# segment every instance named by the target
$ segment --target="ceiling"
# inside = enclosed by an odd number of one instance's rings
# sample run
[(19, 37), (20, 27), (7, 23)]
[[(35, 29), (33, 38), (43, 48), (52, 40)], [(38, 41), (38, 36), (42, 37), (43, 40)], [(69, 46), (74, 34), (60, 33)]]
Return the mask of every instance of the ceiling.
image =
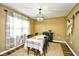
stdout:
[(50, 18), (57, 17), (66, 16), (76, 4), (74, 3), (3, 3), (3, 5), (5, 5), (10, 8), (14, 9), (24, 14), (33, 18), (35, 18), (38, 13), (38, 9), (41, 8), (42, 10), (42, 12), (45, 16), (45, 18)]

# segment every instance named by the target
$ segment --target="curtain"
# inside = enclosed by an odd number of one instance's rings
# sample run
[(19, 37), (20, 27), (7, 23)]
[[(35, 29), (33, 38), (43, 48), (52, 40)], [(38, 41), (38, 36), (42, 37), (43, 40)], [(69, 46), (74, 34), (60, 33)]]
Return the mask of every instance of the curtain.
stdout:
[(28, 18), (25, 17), (16, 13), (8, 13), (7, 11), (7, 15), (6, 28), (6, 49), (8, 49), (21, 45), (19, 44), (23, 44), (23, 40), (25, 40), (21, 37), (24, 35), (28, 35), (30, 32), (30, 23), (28, 19)]

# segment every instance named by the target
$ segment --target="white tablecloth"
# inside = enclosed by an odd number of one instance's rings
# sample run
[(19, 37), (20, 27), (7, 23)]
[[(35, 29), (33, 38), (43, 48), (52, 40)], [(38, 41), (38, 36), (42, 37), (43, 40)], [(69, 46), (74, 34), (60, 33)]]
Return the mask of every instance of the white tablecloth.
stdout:
[(34, 48), (38, 50), (42, 53), (43, 53), (43, 47), (45, 39), (44, 40), (45, 35), (37, 35), (39, 36), (35, 36), (31, 38), (27, 39), (26, 39), (24, 47), (26, 50), (27, 47)]

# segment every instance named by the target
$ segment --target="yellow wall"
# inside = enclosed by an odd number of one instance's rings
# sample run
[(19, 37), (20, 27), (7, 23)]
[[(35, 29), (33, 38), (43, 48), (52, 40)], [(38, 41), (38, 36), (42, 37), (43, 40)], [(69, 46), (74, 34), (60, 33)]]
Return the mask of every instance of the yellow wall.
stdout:
[(5, 17), (4, 16), (6, 15), (4, 11), (4, 10), (1, 9), (1, 6), (0, 8), (0, 52), (3, 51), (4, 51), (5, 45)]
[(78, 3), (68, 15), (66, 19), (71, 19), (74, 14), (75, 16), (75, 26), (73, 31), (73, 35), (70, 35), (72, 36), (68, 39), (66, 39), (66, 41), (70, 46), (76, 53), (78, 56), (79, 54), (79, 13), (76, 17), (75, 13), (78, 11), (79, 11), (79, 5)]
[[(4, 51), (5, 49), (5, 34), (6, 30), (5, 32), (6, 24), (6, 12), (4, 11), (5, 9), (9, 11), (10, 12), (15, 12), (19, 14), (24, 15), (12, 9), (10, 9), (2, 5), (0, 5), (0, 52)], [(33, 18), (32, 20), (30, 17), (23, 15), (28, 18), (29, 18), (30, 24), (30, 30), (31, 28), (30, 32), (33, 33), (34, 29), (33, 30), (34, 26), (33, 24), (34, 24)]]
[(31, 19), (30, 22), (30, 33), (33, 34), (35, 33), (35, 20)]
[[(44, 31), (52, 30), (54, 33), (54, 39), (57, 40), (64, 41), (65, 39), (66, 37), (67, 39), (66, 33), (66, 29), (67, 31), (66, 26), (66, 21), (64, 17), (60, 17), (56, 18), (53, 18), (45, 20), (42, 22), (33, 21), (30, 17), (29, 19), (31, 19), (30, 24), (31, 25), (30, 28), (31, 33), (36, 33), (37, 32), (42, 33)], [(70, 37), (68, 41), (66, 38), (66, 41), (70, 46), (77, 54), (78, 56), (79, 54), (79, 35), (78, 37), (79, 33), (79, 16), (78, 14), (75, 18), (75, 25), (73, 35), (71, 35), (71, 39)], [(0, 52), (3, 51), (4, 51), (5, 45), (5, 27), (6, 15), (4, 11), (4, 9), (6, 9), (12, 12), (14, 12), (14, 10), (11, 10), (0, 5)], [(73, 14), (75, 14), (78, 10), (79, 12), (79, 4), (77, 4), (74, 9), (70, 12), (66, 18), (67, 19), (71, 19)], [(20, 12), (19, 14), (21, 14)], [(72, 41), (72, 45), (71, 43)]]
[(35, 22), (35, 32), (41, 33), (45, 31), (52, 30), (54, 34), (54, 38), (55, 40), (59, 40), (64, 41), (65, 40), (65, 36), (66, 32), (65, 34), (66, 25), (65, 18), (63, 17), (59, 17), (55, 18), (47, 19), (41, 22)]

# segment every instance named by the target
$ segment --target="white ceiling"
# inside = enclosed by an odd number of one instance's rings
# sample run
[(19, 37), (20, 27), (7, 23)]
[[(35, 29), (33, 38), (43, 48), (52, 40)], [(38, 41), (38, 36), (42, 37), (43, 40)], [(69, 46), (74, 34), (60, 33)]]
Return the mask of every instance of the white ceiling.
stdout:
[(41, 8), (42, 8), (42, 12), (46, 17), (44, 18), (48, 18), (57, 17), (66, 16), (71, 10), (75, 5), (74, 3), (3, 3), (3, 5), (5, 5), (20, 12), (24, 14), (33, 18), (35, 18), (38, 13), (38, 9)]

